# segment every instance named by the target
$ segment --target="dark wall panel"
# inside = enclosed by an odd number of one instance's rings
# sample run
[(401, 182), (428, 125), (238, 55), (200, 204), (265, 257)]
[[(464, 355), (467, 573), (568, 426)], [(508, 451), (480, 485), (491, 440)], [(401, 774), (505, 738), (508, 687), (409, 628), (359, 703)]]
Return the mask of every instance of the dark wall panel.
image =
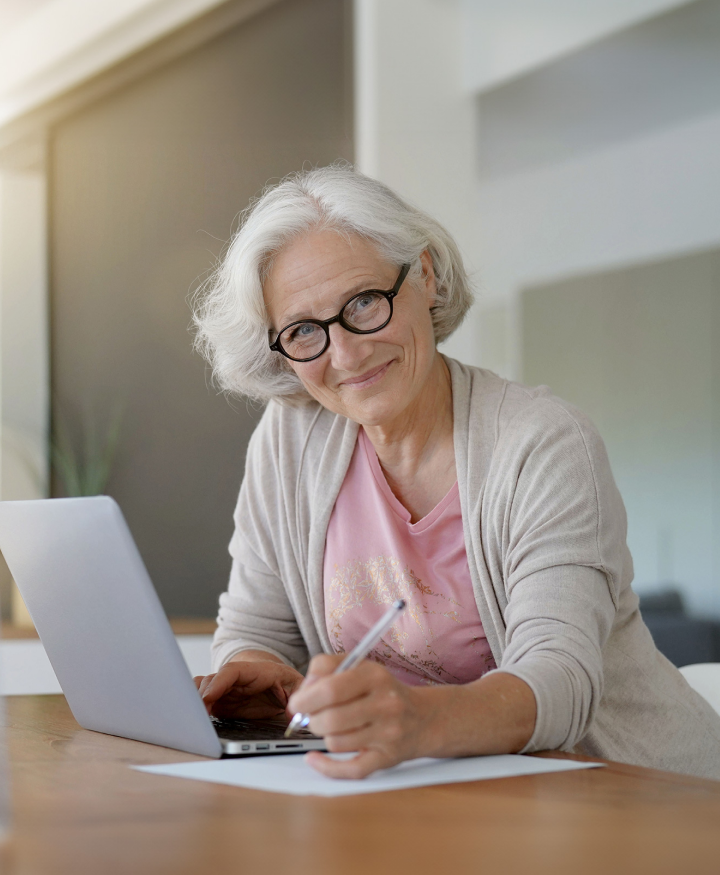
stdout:
[[(213, 615), (229, 569), (227, 546), (247, 442), (259, 414), (240, 402), (229, 403), (211, 389), (204, 363), (191, 351), (189, 294), (228, 238), (235, 216), (266, 183), (306, 164), (323, 164), (352, 155), (345, 46), (346, 4), (337, 0), (286, 0), (205, 46), (57, 125), (51, 139), (51, 277), (53, 418), (56, 425), (62, 417), (76, 433), (89, 414), (104, 422), (118, 403), (124, 408), (118, 453), (108, 489), (122, 507), (167, 611), (174, 615)], [(62, 484), (55, 478), (54, 493), (62, 495)]]

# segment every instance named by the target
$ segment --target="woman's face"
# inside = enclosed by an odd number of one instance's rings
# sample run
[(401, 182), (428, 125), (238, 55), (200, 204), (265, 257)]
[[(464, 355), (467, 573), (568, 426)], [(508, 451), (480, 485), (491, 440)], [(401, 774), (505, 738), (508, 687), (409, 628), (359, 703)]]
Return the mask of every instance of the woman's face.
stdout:
[[(328, 409), (366, 426), (380, 426), (395, 421), (418, 399), (435, 363), (436, 351), (430, 311), (435, 299), (436, 290), (430, 255), (426, 252), (421, 256), (424, 270), (420, 284), (405, 280), (393, 302), (394, 313), (388, 325), (376, 333), (359, 335), (347, 331), (338, 322), (329, 326), (330, 346), (318, 359), (303, 363), (288, 361), (310, 395)], [(371, 243), (357, 236), (344, 237), (333, 231), (314, 231), (291, 243), (277, 255), (264, 285), (264, 297), (274, 334), (302, 318), (327, 319), (333, 318), (353, 295), (369, 289), (389, 290), (395, 282), (401, 265), (386, 262)]]

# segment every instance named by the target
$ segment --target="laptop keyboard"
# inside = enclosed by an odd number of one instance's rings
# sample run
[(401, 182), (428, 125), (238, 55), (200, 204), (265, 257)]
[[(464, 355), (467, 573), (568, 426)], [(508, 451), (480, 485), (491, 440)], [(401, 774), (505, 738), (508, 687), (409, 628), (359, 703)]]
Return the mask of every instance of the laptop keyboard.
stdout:
[[(281, 721), (224, 719), (213, 717), (211, 719), (219, 737), (229, 741), (283, 740), (287, 724)], [(293, 733), (293, 738), (304, 739), (313, 739), (318, 738), (307, 730), (302, 729)]]

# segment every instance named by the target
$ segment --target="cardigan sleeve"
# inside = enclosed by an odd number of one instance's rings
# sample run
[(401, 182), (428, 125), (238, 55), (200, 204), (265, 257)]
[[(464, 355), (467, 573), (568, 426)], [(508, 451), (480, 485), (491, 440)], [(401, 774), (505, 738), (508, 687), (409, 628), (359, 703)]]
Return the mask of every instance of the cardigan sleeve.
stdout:
[(626, 518), (623, 504), (613, 480), (604, 446), (593, 425), (581, 414), (550, 399), (542, 400), (510, 426), (522, 438), (509, 440), (510, 451), (505, 458), (507, 501), (502, 530), (503, 572), (507, 602), (505, 610), (506, 644), (500, 668), (523, 679), (534, 692), (537, 708), (536, 726), (524, 752), (546, 749), (572, 749), (588, 731), (603, 693), (603, 648), (611, 632), (617, 608), (618, 585), (629, 557), (626, 544)]
[[(288, 549), (287, 515), (284, 510), (289, 498), (283, 493), (282, 457), (277, 448), (276, 432), (272, 420), (273, 411), (266, 411), (249, 444), (244, 478), (234, 516), (235, 529), (229, 546), (232, 562), (228, 591), (221, 595), (217, 629), (212, 643), (212, 666), (214, 671), (238, 653), (250, 649), (262, 650), (273, 654), (292, 667), (302, 670), (308, 660), (308, 651), (284, 582), (278, 552)], [(293, 480), (286, 476), (285, 482)]]
[(212, 670), (216, 671), (234, 656), (245, 650), (263, 650), (280, 658), (284, 663), (300, 670), (308, 660), (307, 650), (298, 629), (295, 617), (280, 578), (270, 570), (261, 568), (259, 561), (251, 564), (241, 562), (237, 555), (234, 536), (230, 549), (233, 559), (228, 590), (220, 596), (220, 608), (217, 621), (218, 625), (212, 644)]

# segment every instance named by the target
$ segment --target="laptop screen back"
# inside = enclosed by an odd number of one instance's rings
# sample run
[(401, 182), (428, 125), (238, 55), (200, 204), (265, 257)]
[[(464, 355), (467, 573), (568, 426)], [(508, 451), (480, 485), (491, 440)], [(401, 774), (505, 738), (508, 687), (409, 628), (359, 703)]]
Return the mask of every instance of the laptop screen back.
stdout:
[(85, 728), (215, 757), (222, 753), (219, 741), (192, 680), (146, 570), (117, 504), (110, 497), (102, 497), (0, 502), (0, 546), (34, 622), (76, 720)]

